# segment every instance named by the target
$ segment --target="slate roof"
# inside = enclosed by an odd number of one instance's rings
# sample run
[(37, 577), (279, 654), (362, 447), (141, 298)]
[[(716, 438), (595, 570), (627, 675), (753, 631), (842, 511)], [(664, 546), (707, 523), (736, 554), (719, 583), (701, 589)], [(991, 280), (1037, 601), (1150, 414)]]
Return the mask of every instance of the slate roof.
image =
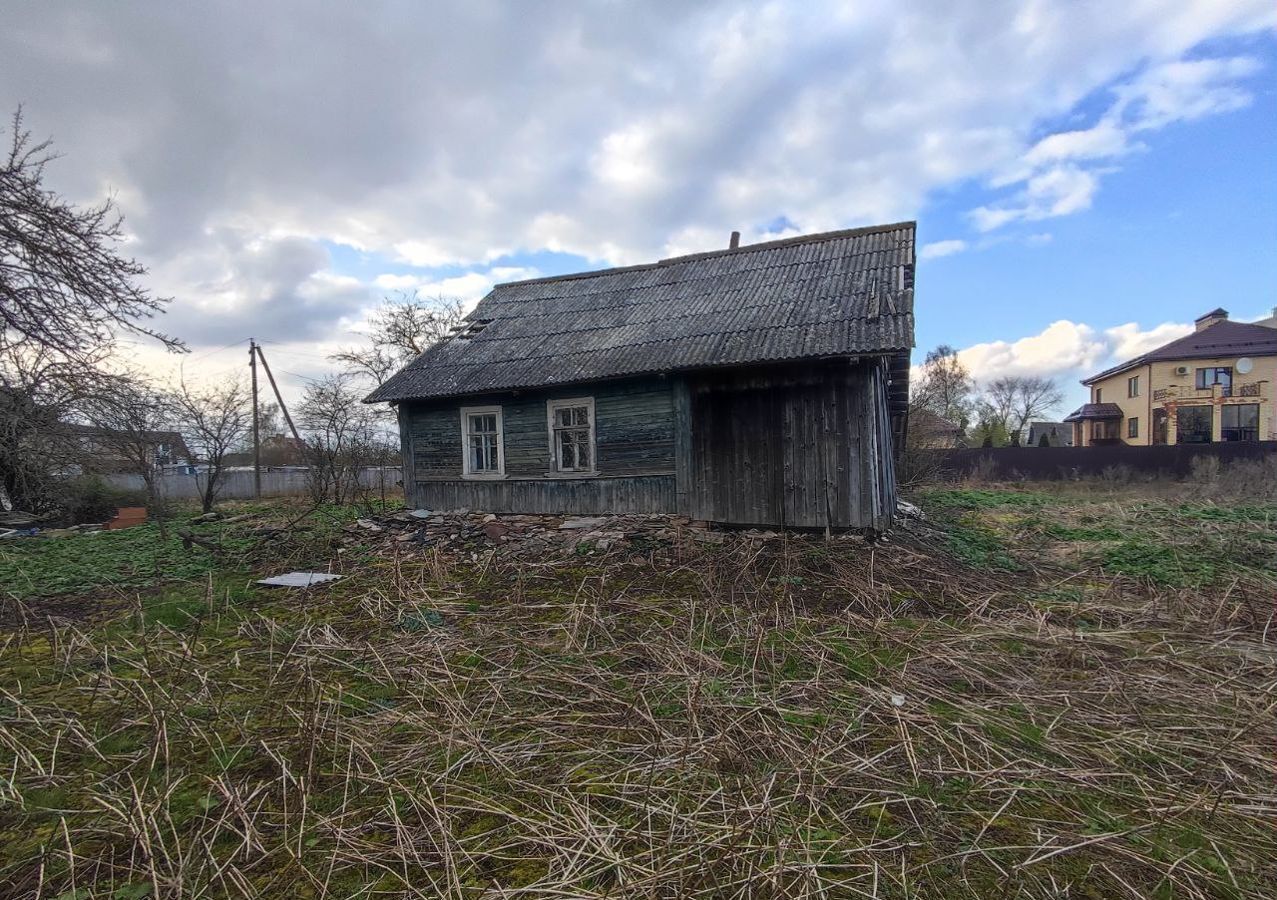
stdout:
[[(1166, 362), (1184, 359), (1277, 355), (1277, 330), (1261, 325), (1223, 320), (1157, 348), (1141, 356), (1118, 365), (1083, 380), (1083, 384), (1088, 385), (1128, 369), (1152, 362)], [(1224, 311), (1217, 310), (1203, 317), (1207, 317)]]
[(1071, 422), (1085, 420), (1122, 418), (1123, 414), (1121, 407), (1113, 403), (1088, 403), (1064, 418), (1064, 422)]
[[(430, 348), (370, 395), (366, 402), (446, 397), (592, 381), (643, 374), (799, 359), (876, 354), (896, 355), (894, 370), (908, 372), (908, 353), (913, 344), (913, 281), (915, 258), (915, 222), (823, 233), (662, 260), (656, 263), (497, 285), (466, 319), (467, 329)], [(893, 395), (908, 387), (893, 383)]]

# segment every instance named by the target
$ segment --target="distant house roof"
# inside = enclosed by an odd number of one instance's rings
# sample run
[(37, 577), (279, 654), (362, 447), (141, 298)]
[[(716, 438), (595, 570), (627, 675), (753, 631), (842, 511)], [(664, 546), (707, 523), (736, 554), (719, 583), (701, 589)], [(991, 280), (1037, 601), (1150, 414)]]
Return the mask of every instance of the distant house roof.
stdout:
[(932, 434), (943, 434), (947, 433), (956, 434), (961, 432), (961, 426), (943, 417), (928, 410), (919, 409), (911, 411), (909, 419), (909, 428), (914, 431)]
[(1066, 417), (1064, 422), (1072, 422), (1085, 420), (1122, 418), (1123, 414), (1121, 407), (1113, 403), (1087, 403)]
[[(1133, 359), (1082, 380), (1083, 384), (1089, 385), (1097, 381), (1131, 368), (1153, 362), (1236, 356), (1262, 356), (1277, 355), (1277, 330), (1262, 325), (1222, 320)], [(1200, 318), (1207, 318), (1223, 311), (1217, 310)]]
[(1065, 422), (1056, 422), (1040, 420), (1030, 422), (1027, 430), (1026, 443), (1036, 446), (1045, 435), (1049, 441), (1053, 436), (1063, 444), (1071, 443), (1072, 435), (1072, 424)]
[(893, 354), (893, 398), (898, 403), (907, 395), (908, 353), (913, 344), (913, 286), (915, 255), (915, 223), (907, 222), (792, 238), (673, 258), (650, 264), (502, 284), (483, 299), (456, 334), (430, 348), (371, 394), (366, 402), (438, 398), (720, 366), (870, 354)]

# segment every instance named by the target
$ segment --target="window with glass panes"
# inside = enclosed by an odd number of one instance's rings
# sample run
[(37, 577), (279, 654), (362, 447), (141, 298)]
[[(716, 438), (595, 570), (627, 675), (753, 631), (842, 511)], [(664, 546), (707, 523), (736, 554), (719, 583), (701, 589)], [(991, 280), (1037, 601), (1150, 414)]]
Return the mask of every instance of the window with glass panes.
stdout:
[(1259, 432), (1259, 404), (1235, 404), (1221, 406), (1221, 441), (1251, 441), (1258, 440)]
[(592, 399), (550, 401), (549, 412), (554, 469), (559, 472), (588, 472), (594, 470), (594, 439), (593, 418), (594, 408)]
[(469, 408), (463, 410), (464, 436), (464, 473), (470, 475), (498, 475), (502, 473), (501, 438), (501, 416), (499, 408)]

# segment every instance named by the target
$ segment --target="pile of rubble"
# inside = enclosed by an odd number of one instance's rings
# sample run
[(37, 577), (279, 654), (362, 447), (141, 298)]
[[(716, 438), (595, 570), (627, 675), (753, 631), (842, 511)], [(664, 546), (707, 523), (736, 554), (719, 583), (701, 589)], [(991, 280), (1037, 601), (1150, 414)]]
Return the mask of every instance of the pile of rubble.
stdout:
[[(374, 518), (359, 519), (346, 529), (361, 540), (375, 534), (390, 542), (416, 547), (463, 551), (496, 550), (500, 553), (530, 557), (601, 553), (611, 550), (646, 550), (688, 539), (709, 543), (720, 543), (727, 539), (727, 533), (711, 530), (707, 524), (676, 516), (660, 515), (557, 516), (516, 514), (500, 515), (465, 510), (436, 511), (417, 509)], [(774, 532), (754, 532), (759, 536), (776, 536)]]

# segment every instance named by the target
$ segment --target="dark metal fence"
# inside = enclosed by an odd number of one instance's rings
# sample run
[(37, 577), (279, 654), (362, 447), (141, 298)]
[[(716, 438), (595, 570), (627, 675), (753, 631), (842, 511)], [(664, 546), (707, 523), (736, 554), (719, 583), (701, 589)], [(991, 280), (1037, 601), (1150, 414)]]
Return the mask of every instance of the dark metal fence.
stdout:
[(1249, 441), (1227, 443), (1143, 446), (1051, 447), (1012, 447), (922, 451), (942, 476), (961, 478), (978, 471), (981, 476), (995, 480), (1053, 480), (1100, 476), (1125, 469), (1138, 474), (1182, 479), (1192, 474), (1194, 458), (1215, 457), (1222, 466), (1241, 460), (1260, 460), (1277, 455), (1277, 441)]

